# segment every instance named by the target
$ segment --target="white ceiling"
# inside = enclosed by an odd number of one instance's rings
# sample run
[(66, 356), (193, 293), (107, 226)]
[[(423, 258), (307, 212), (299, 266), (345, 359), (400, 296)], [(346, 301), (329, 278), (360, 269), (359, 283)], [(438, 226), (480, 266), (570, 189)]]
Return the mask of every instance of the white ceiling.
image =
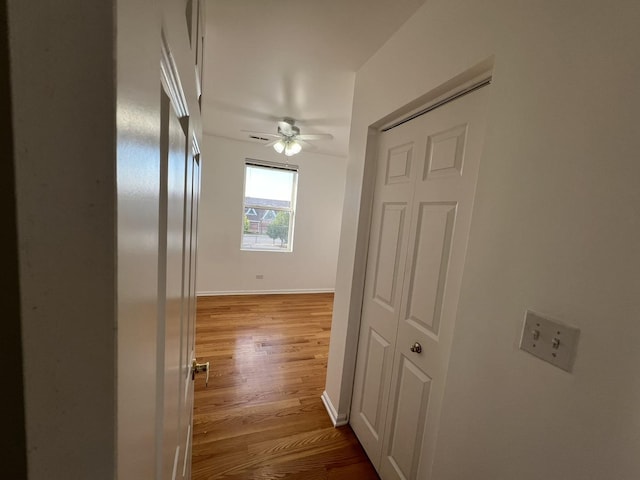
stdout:
[(286, 116), (294, 118), (302, 133), (330, 133), (334, 139), (313, 141), (317, 153), (347, 156), (355, 71), (423, 4), (424, 0), (207, 0), (207, 37), (204, 51), (203, 126), (205, 133), (242, 140), (253, 141), (242, 130), (276, 133), (276, 122)]

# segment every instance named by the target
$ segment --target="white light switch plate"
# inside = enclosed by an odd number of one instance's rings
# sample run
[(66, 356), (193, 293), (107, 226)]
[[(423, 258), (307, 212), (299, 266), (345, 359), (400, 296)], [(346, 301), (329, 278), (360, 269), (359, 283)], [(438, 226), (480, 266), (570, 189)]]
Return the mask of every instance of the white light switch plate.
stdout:
[(578, 329), (528, 310), (526, 314), (520, 345), (521, 349), (564, 370), (570, 372), (573, 366), (579, 334)]

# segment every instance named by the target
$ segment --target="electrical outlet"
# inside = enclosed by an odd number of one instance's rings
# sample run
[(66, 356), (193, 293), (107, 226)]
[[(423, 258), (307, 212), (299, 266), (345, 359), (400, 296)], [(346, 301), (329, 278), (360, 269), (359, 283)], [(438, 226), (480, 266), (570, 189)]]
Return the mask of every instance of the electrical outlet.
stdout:
[(576, 352), (579, 333), (578, 329), (528, 310), (526, 314), (519, 348), (566, 371), (571, 372)]

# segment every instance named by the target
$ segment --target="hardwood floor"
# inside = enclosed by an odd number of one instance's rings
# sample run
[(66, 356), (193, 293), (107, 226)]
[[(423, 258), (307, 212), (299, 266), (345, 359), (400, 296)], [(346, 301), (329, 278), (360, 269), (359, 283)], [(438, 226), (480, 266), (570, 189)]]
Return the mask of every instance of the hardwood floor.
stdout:
[(320, 399), (325, 381), (333, 298), (333, 294), (298, 294), (292, 295), (220, 296), (198, 298), (196, 332), (196, 354), (199, 361), (211, 361), (209, 387), (205, 388), (204, 375), (196, 377), (193, 429), (192, 480), (218, 479), (353, 480), (379, 479), (377, 475), (349, 426), (334, 428)]

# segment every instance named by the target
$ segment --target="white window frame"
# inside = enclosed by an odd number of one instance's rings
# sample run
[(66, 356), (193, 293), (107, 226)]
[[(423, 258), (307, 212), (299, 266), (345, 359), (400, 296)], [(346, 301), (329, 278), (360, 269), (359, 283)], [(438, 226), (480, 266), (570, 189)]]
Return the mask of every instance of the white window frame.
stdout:
[[(299, 168), (297, 165), (286, 164), (245, 158), (243, 186), (243, 209), (241, 237), (241, 243), (240, 247), (241, 251), (254, 252), (291, 253), (293, 252), (294, 229), (296, 209)], [(295, 173), (292, 187), (290, 207), (282, 207), (258, 205), (245, 202), (246, 196), (246, 185), (247, 167), (268, 168), (286, 171)], [(253, 209), (270, 210), (274, 211), (276, 215), (280, 211), (289, 212), (289, 225), (287, 245), (286, 248), (277, 249), (263, 248), (244, 248), (244, 220), (246, 209)]]

